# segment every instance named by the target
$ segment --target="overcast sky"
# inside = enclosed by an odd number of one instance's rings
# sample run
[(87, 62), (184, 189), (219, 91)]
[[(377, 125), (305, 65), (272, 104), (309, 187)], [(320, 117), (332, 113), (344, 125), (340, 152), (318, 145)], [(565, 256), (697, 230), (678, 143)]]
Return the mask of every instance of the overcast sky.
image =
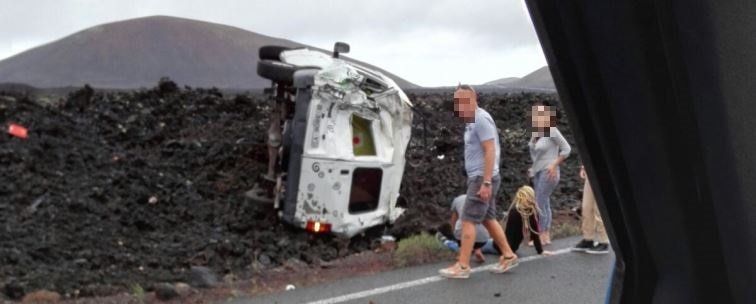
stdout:
[(522, 0), (390, 0), (370, 1), (348, 0), (216, 0), (212, 1), (184, 0), (32, 0), (28, 1), (0, 0), (0, 60), (39, 45), (53, 41), (83, 29), (103, 23), (152, 15), (168, 15), (231, 25), (266, 35), (283, 38), (331, 50), (334, 41), (344, 41), (351, 45), (351, 57), (379, 66), (417, 84), (425, 86), (455, 85), (459, 82), (477, 84), (505, 77), (521, 77), (547, 64), (526, 9)]

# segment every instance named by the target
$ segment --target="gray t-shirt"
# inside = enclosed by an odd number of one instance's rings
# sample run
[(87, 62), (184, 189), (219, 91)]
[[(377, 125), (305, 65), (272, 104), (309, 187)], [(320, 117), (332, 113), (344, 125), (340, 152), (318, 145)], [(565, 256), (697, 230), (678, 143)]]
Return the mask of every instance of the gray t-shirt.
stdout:
[(484, 151), (481, 145), (482, 142), (493, 139), (495, 148), (495, 155), (493, 172), (493, 176), (498, 176), (499, 172), (500, 154), (500, 146), (498, 132), (495, 123), (490, 114), (481, 108), (477, 108), (475, 115), (475, 122), (466, 124), (464, 136), (465, 147), (464, 151), (465, 159), (465, 167), (468, 178), (476, 176), (483, 176), (485, 160), (484, 155)]
[(568, 157), (571, 152), (571, 148), (559, 130), (555, 127), (551, 127), (549, 133), (549, 137), (541, 137), (536, 141), (534, 143), (534, 136), (531, 136), (531, 140), (529, 142), (529, 150), (533, 164), (528, 174), (532, 177), (538, 172), (545, 169), (556, 160), (558, 156)]
[[(455, 224), (454, 231), (454, 236), (457, 240), (461, 240), (461, 236), (462, 224), (461, 217), (466, 199), (466, 195), (460, 195), (453, 200), (451, 209), (457, 213), (458, 218)], [(482, 224), (476, 224), (476, 238), (475, 242), (479, 243), (488, 241), (490, 237), (488, 232)]]

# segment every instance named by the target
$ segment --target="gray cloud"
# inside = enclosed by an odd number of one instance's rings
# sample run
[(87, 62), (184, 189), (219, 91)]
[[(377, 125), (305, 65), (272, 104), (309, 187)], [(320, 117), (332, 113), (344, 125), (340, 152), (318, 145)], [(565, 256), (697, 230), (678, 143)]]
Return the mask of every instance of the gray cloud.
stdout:
[[(507, 76), (520, 76), (545, 64), (534, 30), (520, 0), (483, 0), (479, 1), (429, 0), (408, 1), (390, 0), (375, 1), (325, 0), (315, 1), (279, 0), (235, 1), (165, 0), (161, 1), (141, 0), (132, 1), (98, 0), (36, 0), (26, 1), (0, 0), (0, 59), (38, 44), (52, 41), (88, 27), (103, 23), (151, 15), (169, 15), (226, 24), (267, 35), (285, 38), (329, 49), (334, 41), (346, 41), (352, 44), (354, 57), (379, 65), (412, 81), (425, 85), (444, 85), (457, 78), (464, 78), (474, 82), (481, 82)], [(451, 76), (445, 77), (427, 69), (442, 62), (449, 62)], [(481, 58), (470, 59), (465, 54)]]

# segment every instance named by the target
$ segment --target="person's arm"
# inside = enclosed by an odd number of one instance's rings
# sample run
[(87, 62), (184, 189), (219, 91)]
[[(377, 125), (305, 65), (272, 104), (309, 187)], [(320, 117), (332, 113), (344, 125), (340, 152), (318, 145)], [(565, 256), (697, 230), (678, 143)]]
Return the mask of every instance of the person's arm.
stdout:
[(507, 216), (506, 222), (503, 227), (506, 238), (507, 243), (513, 252), (517, 250), (522, 242), (524, 237), (523, 226), (522, 218), (519, 212), (518, 212), (512, 203)]
[(492, 180), (495, 163), (495, 159), (496, 147), (495, 147), (497, 132), (494, 122), (490, 117), (483, 117), (480, 119), (476, 119), (475, 126), (475, 131), (481, 143), (481, 147), (484, 154), (484, 162), (483, 183), (478, 194), (486, 203), (490, 200), (492, 188)]
[(558, 166), (570, 155), (571, 151), (571, 147), (562, 134), (557, 128), (553, 128), (552, 137), (556, 142), (559, 148), (559, 155), (554, 163)]
[(533, 232), (538, 230), (539, 228), (535, 213), (528, 218), (530, 228), (529, 235), (530, 233), (530, 238), (533, 242), (536, 250), (538, 254), (542, 254), (544, 252), (539, 235), (539, 234), (535, 232)]
[(568, 157), (571, 152), (571, 148), (561, 133), (557, 128), (552, 128), (551, 134), (551, 138), (556, 142), (558, 146), (559, 152), (558, 156), (554, 162), (549, 165), (548, 170), (548, 174), (549, 178), (554, 179), (557, 177), (557, 169), (564, 161)]
[(551, 165), (552, 166), (557, 167), (562, 164), (567, 157), (562, 155), (559, 155), (556, 159)]
[(495, 142), (492, 138), (481, 143), (484, 153), (484, 170), (483, 181), (491, 182), (492, 178), (494, 166), (495, 154)]
[(453, 232), (456, 226), (456, 222), (457, 222), (459, 216), (456, 211), (452, 211), (450, 222), (451, 226), (452, 233)]

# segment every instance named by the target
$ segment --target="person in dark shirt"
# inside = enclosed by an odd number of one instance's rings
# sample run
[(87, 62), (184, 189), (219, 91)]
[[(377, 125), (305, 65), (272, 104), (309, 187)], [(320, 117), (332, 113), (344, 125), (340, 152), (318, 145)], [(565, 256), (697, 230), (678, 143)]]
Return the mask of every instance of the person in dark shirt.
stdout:
[[(529, 235), (529, 237), (534, 243), (535, 248), (538, 254), (547, 255), (552, 255), (552, 252), (544, 250), (539, 236), (539, 225), (538, 220), (540, 211), (536, 203), (534, 189), (529, 186), (521, 186), (518, 190), (514, 197), (508, 213), (507, 220), (504, 228), (508, 243), (512, 250), (516, 252), (524, 240), (525, 235)], [(482, 249), (482, 253), (488, 253), (499, 254), (498, 248), (494, 243), (489, 241)]]

